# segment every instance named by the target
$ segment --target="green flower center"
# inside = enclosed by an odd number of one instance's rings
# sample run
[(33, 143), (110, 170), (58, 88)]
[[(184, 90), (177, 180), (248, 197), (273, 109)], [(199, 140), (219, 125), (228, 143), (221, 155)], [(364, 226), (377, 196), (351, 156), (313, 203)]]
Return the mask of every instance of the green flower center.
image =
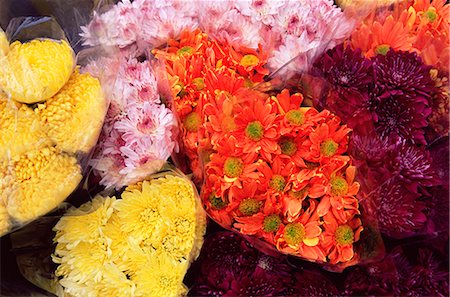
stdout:
[(199, 77), (192, 80), (193, 85), (195, 85), (197, 91), (200, 91), (204, 89), (205, 87), (205, 82), (203, 78), (201, 77)]
[(309, 187), (306, 187), (298, 191), (292, 190), (289, 191), (289, 196), (295, 199), (300, 200), (308, 193)]
[(284, 237), (286, 241), (289, 245), (296, 245), (300, 244), (303, 240), (306, 234), (303, 224), (299, 223), (291, 223), (287, 225), (286, 226), (284, 230)]
[(378, 45), (375, 49), (375, 53), (377, 54), (386, 55), (390, 48), (391, 47), (387, 44), (380, 44), (382, 45)]
[(262, 204), (261, 201), (259, 201), (253, 198), (247, 198), (240, 202), (239, 208), (240, 212), (246, 216), (250, 216), (256, 214), (260, 209)]
[(344, 178), (340, 177), (336, 177), (332, 179), (331, 178), (330, 184), (331, 182), (331, 192), (334, 194), (339, 196), (347, 194), (348, 190), (348, 184), (346, 180)]
[(270, 188), (271, 188), (276, 191), (281, 192), (283, 191), (286, 185), (286, 181), (284, 177), (280, 175), (273, 175), (269, 183)]
[(257, 57), (254, 55), (249, 54), (244, 56), (243, 56), (240, 62), (240, 66), (241, 65), (245, 67), (252, 67), (258, 65), (259, 61), (258, 57)]
[(279, 144), (282, 154), (289, 156), (293, 156), (297, 151), (297, 146), (293, 139), (289, 138), (282, 138), (281, 140), (280, 138)]
[(338, 244), (343, 245), (352, 244), (354, 239), (354, 233), (351, 227), (347, 225), (342, 225), (338, 227), (337, 228), (335, 232), (335, 237), (336, 241)]
[(333, 156), (337, 151), (338, 147), (338, 145), (334, 140), (330, 139), (323, 141), (320, 146), (320, 151), (324, 156), (329, 157)]
[(191, 112), (191, 113), (187, 115), (183, 122), (184, 126), (188, 132), (197, 132), (199, 128), (201, 123), (201, 119), (199, 114), (195, 112)]
[(429, 21), (430, 22), (432, 23), (433, 22), (437, 19), (438, 16), (435, 10), (431, 8), (429, 9), (425, 12), (425, 15)]
[(263, 230), (266, 232), (276, 232), (279, 228), (281, 224), (281, 220), (280, 216), (276, 214), (272, 214), (272, 215), (267, 216), (264, 218), (263, 225)]
[(296, 126), (302, 125), (305, 121), (305, 117), (303, 113), (298, 109), (296, 110), (291, 110), (287, 112), (285, 116), (288, 122), (292, 125), (298, 125)]
[(218, 210), (222, 209), (228, 205), (228, 202), (223, 200), (221, 197), (217, 197), (214, 193), (209, 196), (209, 201), (214, 209)]
[(192, 54), (193, 52), (194, 51), (192, 47), (189, 46), (185, 46), (181, 48), (177, 51), (177, 55), (181, 56), (188, 55)]
[(248, 124), (245, 130), (245, 135), (250, 139), (254, 141), (258, 141), (262, 139), (264, 134), (264, 128), (262, 124), (258, 121), (253, 121)]
[(320, 164), (318, 163), (305, 161), (305, 166), (306, 164), (307, 168), (311, 170), (314, 169), (318, 168)]
[(239, 177), (242, 173), (244, 168), (244, 164), (242, 160), (239, 158), (234, 157), (230, 157), (228, 158), (227, 158), (224, 164), (224, 172), (226, 176), (233, 178)]

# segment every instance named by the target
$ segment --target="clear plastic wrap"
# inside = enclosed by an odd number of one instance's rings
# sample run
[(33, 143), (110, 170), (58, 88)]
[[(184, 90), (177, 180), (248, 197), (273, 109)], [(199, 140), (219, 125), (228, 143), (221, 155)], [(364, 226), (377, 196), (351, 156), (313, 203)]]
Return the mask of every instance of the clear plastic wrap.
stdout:
[(1, 46), (0, 65), (0, 106), (1, 110), (0, 127), (0, 171), (1, 235), (18, 228), (55, 208), (75, 190), (83, 177), (91, 151), (97, 141), (107, 109), (107, 100), (99, 80), (88, 73), (80, 73), (75, 54), (60, 27), (52, 18), (47, 17), (39, 18), (25, 18), (13, 19), (4, 34), (0, 31)]

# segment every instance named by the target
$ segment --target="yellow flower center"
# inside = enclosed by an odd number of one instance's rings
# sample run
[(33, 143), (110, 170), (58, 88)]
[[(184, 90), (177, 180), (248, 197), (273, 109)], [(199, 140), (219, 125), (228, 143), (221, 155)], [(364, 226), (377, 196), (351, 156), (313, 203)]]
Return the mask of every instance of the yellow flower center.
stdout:
[(254, 141), (258, 141), (262, 139), (264, 134), (264, 128), (262, 124), (258, 121), (253, 121), (248, 124), (245, 130), (245, 135), (250, 139)]
[(241, 65), (245, 67), (252, 67), (258, 65), (259, 61), (258, 57), (257, 57), (254, 55), (251, 54), (243, 56), (240, 62), (240, 66)]
[(289, 245), (297, 245), (301, 243), (305, 237), (306, 233), (304, 226), (300, 223), (291, 223), (287, 225), (286, 226), (284, 230), (284, 237), (286, 241)]
[(433, 22), (437, 19), (438, 16), (435, 10), (435, 8), (431, 7), (425, 12), (425, 15), (429, 21), (430, 22), (432, 23)]
[(378, 45), (375, 49), (375, 53), (377, 54), (386, 55), (390, 48), (391, 47), (387, 44), (380, 44), (382, 45)]
[(187, 115), (183, 122), (184, 126), (188, 132), (197, 132), (201, 124), (201, 119), (199, 114), (195, 112), (191, 112), (191, 113)]
[(222, 209), (227, 206), (228, 202), (223, 200), (221, 197), (217, 197), (214, 193), (209, 196), (209, 201), (214, 209), (218, 210)]
[(201, 77), (197, 77), (199, 78), (194, 78), (192, 81), (193, 85), (195, 85), (197, 91), (200, 91), (204, 89), (205, 87), (205, 82), (203, 78)]
[(289, 138), (282, 138), (281, 140), (280, 138), (279, 144), (282, 154), (289, 156), (293, 156), (297, 151), (297, 146), (293, 139)]
[(228, 158), (227, 158), (224, 164), (224, 171), (225, 175), (232, 178), (239, 177), (242, 173), (244, 168), (244, 164), (242, 160), (239, 158), (234, 157), (230, 157)]
[(330, 139), (323, 141), (320, 146), (320, 151), (324, 156), (329, 157), (333, 156), (337, 151), (338, 147), (338, 145), (334, 140)]
[(347, 225), (342, 225), (338, 227), (337, 228), (335, 232), (335, 237), (336, 241), (338, 244), (343, 245), (352, 244), (354, 239), (354, 233), (351, 227)]
[(181, 48), (177, 51), (177, 55), (181, 56), (188, 55), (192, 54), (193, 52), (194, 51), (192, 47), (189, 46), (185, 46)]
[(266, 232), (276, 232), (279, 228), (281, 224), (281, 220), (280, 216), (276, 214), (272, 214), (272, 215), (267, 216), (264, 218), (263, 225), (263, 230)]
[(139, 215), (139, 220), (145, 224), (147, 224), (153, 226), (160, 216), (158, 211), (154, 209), (150, 208), (145, 208)]
[(262, 204), (261, 201), (259, 201), (253, 198), (249, 198), (242, 200), (239, 206), (239, 211), (246, 216), (250, 216), (256, 214), (260, 209)]
[(276, 191), (281, 192), (283, 191), (286, 185), (286, 181), (284, 177), (280, 175), (273, 175), (269, 183), (270, 188), (271, 188)]
[(347, 194), (348, 190), (348, 184), (346, 180), (344, 178), (340, 177), (336, 177), (332, 179), (331, 178), (330, 184), (331, 182), (331, 190), (333, 194), (338, 195), (338, 196)]
[(285, 116), (288, 122), (292, 125), (298, 125), (296, 126), (302, 125), (305, 121), (305, 117), (303, 113), (298, 109), (296, 110), (291, 110), (287, 112)]

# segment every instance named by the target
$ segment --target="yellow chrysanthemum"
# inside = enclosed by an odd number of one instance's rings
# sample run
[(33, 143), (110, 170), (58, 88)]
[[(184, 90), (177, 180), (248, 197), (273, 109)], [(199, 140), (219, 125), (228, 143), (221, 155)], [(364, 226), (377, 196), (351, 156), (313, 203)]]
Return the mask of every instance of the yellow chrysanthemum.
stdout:
[(128, 279), (126, 274), (114, 264), (106, 264), (105, 267), (105, 272), (102, 281), (97, 284), (96, 289), (98, 296), (133, 296), (136, 289), (136, 286), (134, 282)]
[(97, 139), (102, 127), (103, 121), (106, 111), (106, 105), (101, 86), (98, 80), (87, 73), (81, 75), (77, 68), (67, 83), (57, 94), (38, 106), (39, 107), (35, 110), (48, 130), (49, 137), (55, 142), (57, 147), (66, 152), (73, 153), (80, 151), (85, 153), (89, 152), (96, 143)]
[(75, 63), (74, 53), (67, 41), (43, 40), (36, 39), (25, 43), (16, 41), (10, 45), (10, 50), (7, 56), (2, 62), (2, 67), (0, 70), (0, 87), (15, 100), (24, 103), (31, 104), (46, 100), (54, 95), (65, 85), (72, 73)]
[(55, 249), (54, 261), (60, 264), (55, 272), (56, 277), (63, 276), (68, 279), (82, 283), (91, 281), (96, 282), (100, 281), (102, 279), (105, 269), (104, 267), (105, 263), (109, 263), (110, 254), (110, 250), (108, 246), (108, 242), (104, 237), (94, 242), (79, 242), (75, 245), (58, 244)]
[(102, 228), (106, 225), (114, 210), (113, 208), (116, 202), (115, 197), (103, 197), (98, 195), (91, 202), (85, 203), (81, 208), (73, 208), (68, 211), (65, 216), (60, 219), (53, 229), (56, 233), (54, 240), (55, 242), (64, 243), (75, 245), (81, 241), (90, 242), (94, 242), (103, 236)]
[(4, 199), (9, 214), (15, 219), (20, 222), (26, 222), (45, 214), (56, 207), (75, 190), (82, 178), (81, 169), (75, 158), (69, 155), (63, 153), (52, 147), (48, 147), (41, 149), (28, 152), (13, 161), (11, 172), (13, 182), (0, 194), (0, 198)]
[(43, 148), (51, 144), (50, 139), (46, 136), (46, 131), (38, 118), (31, 109), (24, 105), (18, 107), (12, 100), (6, 100), (0, 91), (0, 160), (11, 159), (23, 154), (30, 150)]
[(166, 296), (168, 297), (185, 295), (188, 291), (182, 282), (187, 269), (187, 265), (173, 261), (168, 257), (161, 255), (160, 257), (152, 258), (150, 262), (143, 266), (142, 268), (132, 279), (136, 284), (136, 296)]
[(5, 32), (0, 28), (0, 59), (4, 56), (8, 54), (9, 50), (9, 43), (6, 36)]
[(148, 181), (144, 181), (142, 184), (142, 191), (135, 189), (130, 191), (126, 190), (121, 194), (122, 201), (118, 206), (118, 215), (120, 219), (122, 231), (139, 240), (144, 240), (149, 238), (153, 238), (156, 241), (160, 240), (160, 235), (163, 224), (161, 216), (161, 208), (162, 200), (160, 195), (155, 187), (152, 187)]

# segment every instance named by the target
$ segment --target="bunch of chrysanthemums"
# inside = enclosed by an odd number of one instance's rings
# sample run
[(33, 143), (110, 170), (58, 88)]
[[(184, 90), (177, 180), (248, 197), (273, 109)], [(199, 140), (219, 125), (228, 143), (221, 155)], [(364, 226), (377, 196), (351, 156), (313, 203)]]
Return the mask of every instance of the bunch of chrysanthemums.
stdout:
[(110, 104), (99, 140), (100, 145), (96, 149), (90, 164), (101, 179), (99, 183), (109, 188), (113, 186), (117, 189), (139, 181), (160, 170), (177, 146), (177, 124), (174, 114), (170, 108), (170, 102), (160, 96), (158, 85), (164, 83), (159, 81), (155, 72), (159, 66), (146, 59), (140, 60), (129, 53), (130, 48), (114, 57), (103, 57), (90, 63), (85, 69), (103, 78), (104, 82), (112, 86)]
[[(148, 66), (146, 61), (140, 62), (134, 58), (150, 59), (148, 53), (155, 48), (164, 48), (153, 52), (157, 57), (166, 61), (169, 81), (179, 122), (181, 126), (180, 150), (188, 162), (183, 165), (183, 158), (178, 158), (178, 165), (187, 172), (192, 171), (199, 181), (202, 175), (198, 149), (197, 129), (200, 124), (198, 102), (204, 93), (238, 88), (244, 82), (247, 87), (262, 81), (263, 77), (289, 62), (289, 68), (284, 68), (284, 78), (296, 71), (309, 69), (314, 58), (325, 50), (343, 41), (354, 27), (355, 21), (346, 15), (330, 1), (223, 1), (217, 2), (191, 1), (157, 1), (140, 0), (132, 2), (123, 0), (103, 14), (95, 14), (90, 24), (82, 29), (86, 45), (119, 46), (125, 58), (121, 63), (131, 63), (132, 69), (119, 72), (118, 78), (126, 88), (119, 89), (116, 97), (130, 97), (131, 108), (123, 104), (114, 104), (117, 100), (113, 99), (101, 140), (104, 144), (99, 148), (92, 164), (102, 179), (101, 183), (108, 186), (123, 186), (155, 168), (176, 149), (171, 113), (163, 107), (153, 108), (151, 114), (141, 115), (142, 111), (134, 111), (141, 101), (139, 95), (129, 91), (134, 88), (139, 92), (143, 88), (146, 96), (156, 97), (154, 85), (143, 72)], [(224, 81), (229, 79), (230, 71), (243, 78), (237, 85), (222, 87)], [(215, 71), (222, 66), (228, 67), (229, 71)], [(140, 126), (143, 121), (146, 127), (143, 132)], [(134, 141), (139, 135), (144, 141)], [(137, 83), (135, 79), (143, 79), (143, 83)], [(100, 63), (103, 71), (105, 63)], [(164, 132), (164, 140), (159, 132)], [(133, 114), (127, 116), (129, 109)], [(111, 72), (106, 66), (106, 72)]]
[(448, 234), (448, 107), (449, 19), (450, 5), (440, 0), (431, 1), (417, 0), (396, 6), (394, 10), (380, 12), (365, 22), (353, 33), (348, 41), (324, 54), (315, 64), (315, 73), (325, 78), (333, 90), (317, 105), (329, 109), (341, 117), (353, 129), (349, 153), (357, 166), (364, 196), (363, 207), (378, 220), (380, 229), (386, 236), (402, 238), (421, 233), (433, 234), (440, 233)]
[(183, 279), (191, 262), (197, 257), (202, 244), (205, 227), (205, 216), (193, 185), (189, 180), (177, 175), (169, 174), (128, 186), (122, 194), (120, 199), (98, 195), (91, 201), (78, 208), (70, 208), (54, 227), (56, 234), (54, 241), (56, 245), (53, 261), (58, 264), (55, 274), (65, 294), (73, 296), (180, 296), (185, 294), (187, 289), (183, 284)]

